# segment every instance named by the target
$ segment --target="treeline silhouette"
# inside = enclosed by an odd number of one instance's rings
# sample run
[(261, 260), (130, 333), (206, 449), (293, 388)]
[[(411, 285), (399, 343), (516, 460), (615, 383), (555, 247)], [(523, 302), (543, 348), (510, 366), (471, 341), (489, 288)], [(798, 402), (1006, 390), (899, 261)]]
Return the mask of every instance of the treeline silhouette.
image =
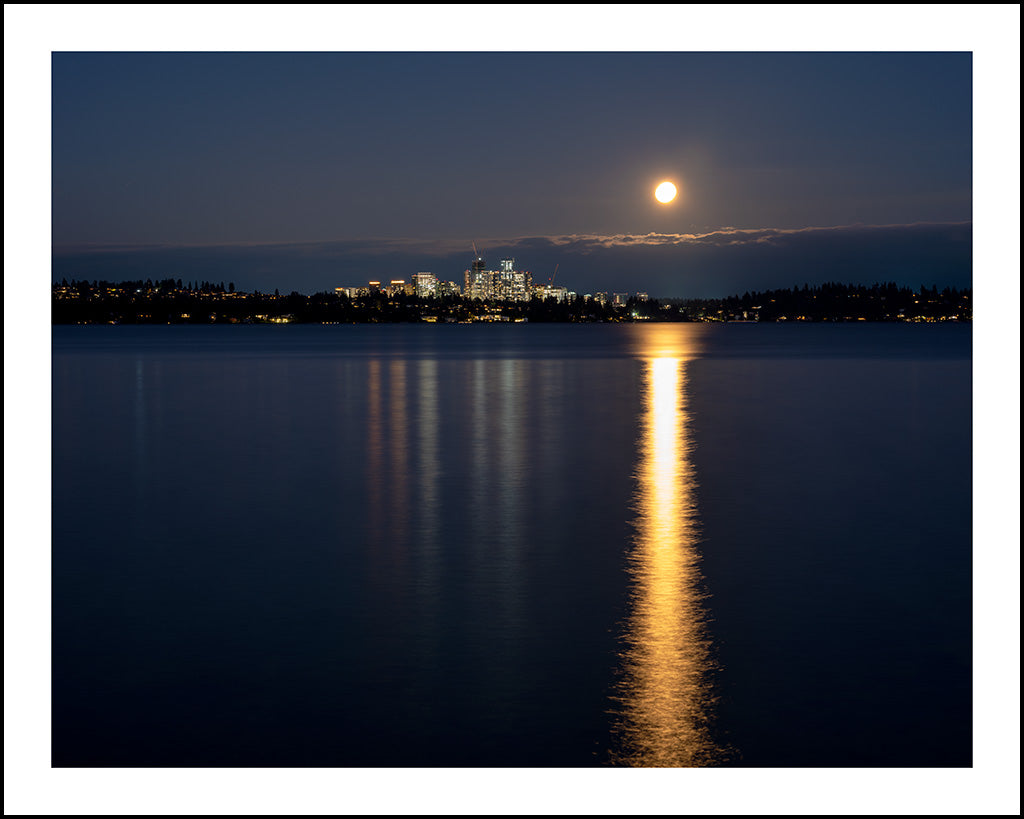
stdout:
[(423, 298), (402, 292), (391, 295), (377, 289), (355, 297), (335, 292), (322, 292), (311, 295), (236, 291), (234, 283), (187, 282), (177, 279), (113, 282), (65, 280), (53, 285), (52, 320), (54, 324), (97, 323), (154, 324), (179, 323), (248, 323), (277, 322), (314, 323), (453, 322), (490, 320), (542, 322), (691, 321), (901, 321), (972, 320), (972, 290), (921, 286), (916, 290), (890, 283), (869, 286), (833, 283), (743, 294), (720, 299), (630, 299), (622, 305), (582, 295), (562, 301), (536, 298), (523, 302), (485, 302), (456, 295), (439, 298)]
[(916, 290), (890, 282), (871, 286), (835, 283), (747, 293), (716, 300), (686, 300), (680, 303), (691, 317), (706, 320), (720, 314), (726, 321), (741, 318), (763, 321), (797, 320), (818, 321), (866, 320), (871, 321), (930, 320), (952, 319), (968, 321), (972, 319), (972, 290), (947, 287), (940, 291), (935, 287), (922, 286)]

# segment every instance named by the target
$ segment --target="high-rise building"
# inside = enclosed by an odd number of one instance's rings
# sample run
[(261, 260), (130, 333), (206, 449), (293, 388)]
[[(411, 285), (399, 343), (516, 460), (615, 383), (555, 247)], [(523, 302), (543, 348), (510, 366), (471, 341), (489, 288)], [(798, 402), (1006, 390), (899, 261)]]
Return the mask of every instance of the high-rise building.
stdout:
[(549, 284), (537, 285), (533, 288), (534, 295), (542, 299), (554, 298), (559, 303), (565, 302), (569, 297), (569, 291), (564, 287), (556, 287)]
[(532, 278), (529, 272), (515, 270), (515, 259), (504, 259), (500, 261), (498, 270), (487, 270), (483, 258), (478, 256), (474, 261), (471, 269), (465, 272), (466, 282), (465, 295), (470, 298), (499, 301), (527, 301), (531, 297), (532, 287)]
[(477, 254), (469, 270), (465, 271), (465, 294), (467, 298), (474, 298), (485, 300), (492, 298), (492, 276), (486, 269), (484, 259)]
[(515, 266), (515, 259), (501, 259), (499, 271), (495, 273), (494, 290), (494, 298), (501, 300), (514, 301), (527, 301), (531, 297), (532, 285), (532, 275), (526, 271), (516, 271)]
[(460, 287), (456, 282), (450, 281), (445, 282), (438, 280), (438, 297), (457, 296), (461, 295)]
[(394, 297), (402, 294), (411, 295), (413, 292), (413, 284), (401, 279), (392, 279), (384, 289), (388, 297)]
[(438, 290), (438, 280), (431, 272), (419, 272), (413, 275), (413, 282), (415, 294), (421, 298), (435, 298), (439, 295)]

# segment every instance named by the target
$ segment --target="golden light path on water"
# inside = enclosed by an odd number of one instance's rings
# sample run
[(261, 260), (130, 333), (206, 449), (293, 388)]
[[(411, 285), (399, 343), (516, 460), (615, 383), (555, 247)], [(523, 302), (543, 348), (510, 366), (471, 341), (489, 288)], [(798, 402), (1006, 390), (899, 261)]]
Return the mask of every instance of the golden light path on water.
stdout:
[(695, 500), (695, 476), (689, 453), (691, 445), (686, 408), (686, 363), (697, 355), (701, 330), (691, 325), (638, 326), (637, 352), (643, 363), (643, 414), (637, 471), (635, 538), (630, 558), (631, 592), (630, 612), (626, 624), (617, 712), (615, 763), (637, 766), (686, 767), (713, 764), (724, 756), (712, 741), (708, 727), (713, 702), (709, 684), (710, 659), (701, 600), (697, 545), (698, 537)]

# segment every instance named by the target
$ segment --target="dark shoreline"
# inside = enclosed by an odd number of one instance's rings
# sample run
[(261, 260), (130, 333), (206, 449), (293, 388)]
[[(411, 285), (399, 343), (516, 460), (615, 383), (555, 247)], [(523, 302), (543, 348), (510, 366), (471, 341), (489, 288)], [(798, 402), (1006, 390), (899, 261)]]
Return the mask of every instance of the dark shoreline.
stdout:
[(247, 293), (205, 283), (199, 289), (183, 287), (180, 282), (63, 282), (53, 285), (51, 324), (244, 324), (504, 323), (728, 322), (732, 323), (821, 322), (971, 322), (973, 315), (972, 291), (922, 286), (917, 290), (890, 284), (869, 286), (835, 284), (751, 293), (720, 299), (654, 299), (635, 297), (610, 301), (605, 293), (573, 295), (560, 300), (553, 298), (495, 302), (454, 295), (441, 298), (421, 297), (410, 293), (368, 290), (354, 297), (327, 292), (310, 295)]

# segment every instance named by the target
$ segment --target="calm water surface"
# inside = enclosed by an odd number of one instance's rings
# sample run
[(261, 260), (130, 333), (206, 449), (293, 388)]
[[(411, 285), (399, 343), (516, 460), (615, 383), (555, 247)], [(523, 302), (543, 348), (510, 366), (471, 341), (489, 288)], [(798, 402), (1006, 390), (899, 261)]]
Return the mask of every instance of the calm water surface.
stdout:
[(923, 766), (971, 764), (971, 335), (970, 326), (518, 325), (514, 326), (55, 327), (53, 334), (53, 762), (59, 766), (565, 766), (603, 765)]

